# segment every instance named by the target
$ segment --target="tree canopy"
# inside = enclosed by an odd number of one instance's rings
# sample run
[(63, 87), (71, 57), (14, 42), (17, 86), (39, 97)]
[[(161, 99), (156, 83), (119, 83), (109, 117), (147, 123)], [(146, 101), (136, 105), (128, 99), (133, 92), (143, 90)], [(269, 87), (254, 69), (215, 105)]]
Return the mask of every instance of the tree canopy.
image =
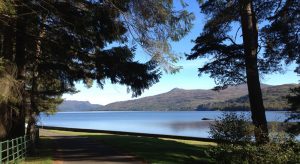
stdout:
[[(192, 50), (192, 54), (188, 55), (188, 59), (191, 60), (198, 58), (208, 57), (211, 60), (208, 62), (199, 69), (199, 74), (206, 73), (210, 74), (210, 77), (216, 80), (216, 84), (221, 87), (229, 85), (234, 85), (241, 84), (246, 82), (246, 77), (245, 54), (243, 48), (243, 44), (241, 30), (239, 0), (233, 0), (231, 1), (205, 1), (200, 4), (201, 12), (207, 16), (208, 18), (203, 31), (195, 41), (195, 45)], [(295, 0), (279, 1), (265, 1), (253, 0), (253, 7), (256, 17), (259, 36), (258, 41), (258, 66), (261, 74), (270, 73), (282, 70), (282, 58), (288, 64), (294, 61), (299, 62), (299, 10), (300, 6), (299, 1)]]
[[(167, 43), (171, 40), (177, 41), (190, 30), (193, 16), (185, 10), (176, 11), (173, 7), (173, 1), (162, 0), (150, 6), (145, 3), (150, 1), (140, 1), (130, 0), (122, 1), (106, 0), (92, 1), (88, 0), (82, 1), (64, 1), (48, 0), (43, 1), (17, 0), (13, 1), (1, 1), (0, 6), (0, 56), (6, 61), (15, 65), (16, 73), (14, 77), (20, 84), (20, 101), (14, 106), (8, 103), (2, 109), (9, 116), (8, 111), (12, 111), (15, 119), (7, 118), (11, 125), (4, 128), (8, 133), (17, 135), (23, 133), (25, 113), (29, 117), (29, 125), (34, 125), (36, 116), (42, 111), (52, 111), (62, 101), (61, 97), (63, 93), (76, 93), (75, 83), (81, 81), (88, 87), (92, 86), (95, 81), (99, 87), (104, 87), (107, 78), (113, 84), (117, 83), (128, 87), (128, 91), (132, 91), (132, 96), (137, 96), (159, 81), (161, 74), (160, 67), (172, 72), (176, 70), (170, 62), (176, 61), (175, 56), (171, 52), (171, 46)], [(142, 63), (135, 60), (136, 45), (129, 46), (129, 40), (133, 40), (148, 52), (152, 56), (152, 60)], [(159, 45), (164, 42), (164, 46)]]
[[(292, 89), (291, 90), (292, 95), (291, 93), (288, 97), (287, 95), (288, 101), (291, 105), (290, 112), (291, 110), (291, 114), (290, 117), (285, 121), (295, 120), (297, 120), (296, 121), (300, 119), (300, 87), (297, 87)], [(300, 123), (299, 121), (289, 127), (288, 130), (288, 132), (296, 136), (298, 136), (300, 133)]]
[(228, 1), (222, 0), (218, 1), (210, 0), (199, 1), (201, 12), (208, 18), (206, 22), (202, 33), (196, 38), (191, 54), (187, 55), (187, 59), (192, 60), (198, 58), (208, 57), (209, 61), (199, 68), (199, 76), (203, 73), (208, 73), (215, 81), (217, 85), (216, 89), (221, 89), (225, 88), (229, 85), (236, 85), (244, 83), (248, 84), (249, 97), (253, 122), (256, 127), (256, 139), (263, 142), (268, 141), (267, 136), (268, 132), (259, 79), (261, 74), (282, 71), (283, 63), (289, 64), (295, 61), (299, 64), (299, 20), (300, 2), (296, 0), (277, 1), (243, 0), (232, 0)]
[[(176, 53), (172, 51), (172, 48), (169, 41), (178, 41), (188, 33), (193, 26), (192, 21), (195, 19), (194, 14), (184, 9), (188, 5), (184, 1), (180, 1), (175, 8), (173, 0), (158, 0), (154, 1), (150, 0), (146, 0), (142, 1), (138, 0), (131, 0), (128, 5), (129, 5), (129, 10), (125, 12), (121, 12), (121, 20), (124, 24), (128, 30), (129, 37), (133, 42), (137, 46), (143, 48), (146, 53), (151, 56), (152, 60), (156, 62), (167, 72), (173, 73), (177, 72), (180, 68), (173, 63), (176, 63), (179, 57)], [(115, 6), (120, 2), (118, 1), (113, 1), (107, 0)]]

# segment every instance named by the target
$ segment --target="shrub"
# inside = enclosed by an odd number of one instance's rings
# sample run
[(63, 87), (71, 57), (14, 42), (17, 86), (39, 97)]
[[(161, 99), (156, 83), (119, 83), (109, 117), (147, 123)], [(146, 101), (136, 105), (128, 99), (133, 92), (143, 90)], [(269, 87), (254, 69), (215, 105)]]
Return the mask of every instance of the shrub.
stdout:
[(248, 118), (243, 114), (238, 115), (238, 114), (231, 112), (224, 112), (221, 117), (212, 124), (210, 125), (210, 129), (209, 133), (211, 138), (219, 140), (226, 140), (230, 142), (235, 142), (240, 141), (245, 142), (249, 142), (251, 141), (253, 129), (250, 122)]
[(235, 113), (223, 113), (222, 117), (213, 124), (210, 128), (210, 134), (212, 138), (217, 139), (227, 140), (231, 142), (221, 144), (209, 150), (208, 154), (211, 158), (215, 159), (217, 163), (228, 163), (232, 164), (239, 163), (250, 164), (272, 163), (276, 164), (287, 163), (300, 163), (300, 144), (296, 141), (291, 138), (285, 133), (279, 132), (273, 126), (273, 131), (269, 134), (270, 139), (269, 143), (261, 145), (256, 145), (249, 141), (251, 141), (253, 129), (250, 123), (247, 118), (243, 115), (238, 115)]
[(275, 142), (269, 142), (268, 144), (260, 145), (255, 145), (248, 143), (243, 145), (235, 144), (221, 144), (216, 147), (211, 149), (208, 154), (219, 163), (229, 163), (233, 164), (237, 163), (252, 164), (271, 163), (278, 164), (290, 163), (292, 164), (300, 162), (300, 147), (299, 143), (292, 141), (280, 144)]

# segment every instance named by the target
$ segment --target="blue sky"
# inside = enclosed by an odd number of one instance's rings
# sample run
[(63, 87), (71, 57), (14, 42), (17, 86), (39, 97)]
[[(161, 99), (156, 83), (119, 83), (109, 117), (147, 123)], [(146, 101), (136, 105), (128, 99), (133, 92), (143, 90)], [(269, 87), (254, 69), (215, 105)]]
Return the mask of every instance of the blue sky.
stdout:
[[(205, 19), (200, 13), (198, 5), (196, 0), (190, 0), (189, 3), (188, 10), (194, 12), (196, 17), (193, 28), (189, 34), (180, 41), (175, 43), (171, 43), (174, 52), (181, 55), (182, 59), (176, 64), (183, 67), (181, 71), (175, 74), (168, 74), (164, 73), (162, 77), (158, 83), (154, 85), (149, 89), (144, 92), (139, 98), (158, 94), (166, 92), (174, 88), (191, 89), (212, 89), (215, 85), (214, 80), (209, 78), (209, 75), (203, 75), (199, 78), (197, 70), (205, 61), (201, 59), (190, 61), (185, 61), (184, 53), (189, 53), (194, 45), (191, 40), (195, 39), (201, 33)], [(77, 89), (81, 91), (81, 92), (72, 95), (66, 94), (62, 95), (64, 99), (71, 100), (88, 101), (94, 104), (100, 104), (104, 105), (113, 102), (134, 99), (131, 97), (131, 93), (127, 93), (126, 86), (116, 85), (117, 84), (111, 85), (108, 80), (103, 90), (95, 85), (92, 88), (86, 89), (82, 83), (76, 84)], [(273, 85), (278, 85), (288, 83), (298, 83), (300, 78), (293, 72), (294, 66), (292, 65), (287, 67), (284, 74), (277, 74), (265, 75), (261, 80), (262, 83)], [(141, 49), (138, 49), (136, 53), (137, 60), (143, 61), (149, 58)], [(178, 0), (174, 0), (177, 2)]]

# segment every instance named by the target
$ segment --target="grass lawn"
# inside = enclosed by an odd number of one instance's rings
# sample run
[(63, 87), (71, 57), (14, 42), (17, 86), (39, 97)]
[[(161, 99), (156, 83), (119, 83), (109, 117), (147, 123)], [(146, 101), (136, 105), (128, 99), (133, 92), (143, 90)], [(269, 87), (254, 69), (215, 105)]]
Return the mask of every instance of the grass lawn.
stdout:
[(27, 157), (26, 157), (25, 161), (22, 162), (22, 164), (52, 164), (52, 156), (53, 148), (52, 148), (54, 144), (53, 145), (54, 140), (46, 137), (41, 137), (40, 140), (39, 144), (37, 146), (36, 151)]
[[(122, 152), (134, 155), (149, 163), (213, 163), (213, 160), (209, 158), (205, 152), (207, 150), (212, 146), (216, 145), (215, 143), (209, 142), (182, 140), (162, 138), (140, 137), (134, 136), (118, 135), (98, 133), (86, 133), (78, 132), (62, 131), (52, 130), (52, 132), (70, 135), (74, 135), (87, 136), (98, 140), (103, 144), (108, 145)], [(41, 153), (38, 157), (34, 158), (34, 156), (25, 161), (29, 163), (35, 162), (38, 163), (45, 160), (45, 164), (47, 161), (51, 162), (51, 148), (51, 139), (41, 138)]]
[(106, 144), (110, 145), (122, 151), (126, 152), (130, 152), (130, 153), (139, 157), (150, 163), (208, 163), (213, 162), (209, 158), (205, 153), (205, 152), (212, 143), (205, 143), (193, 141), (175, 140), (156, 138), (137, 137), (131, 136), (119, 136), (109, 135), (107, 136), (103, 136), (99, 137), (102, 142)]

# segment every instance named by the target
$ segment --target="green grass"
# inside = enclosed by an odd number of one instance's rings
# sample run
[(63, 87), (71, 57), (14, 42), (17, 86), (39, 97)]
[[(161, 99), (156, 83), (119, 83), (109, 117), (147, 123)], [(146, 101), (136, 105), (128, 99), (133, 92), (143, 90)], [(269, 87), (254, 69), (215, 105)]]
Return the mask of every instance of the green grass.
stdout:
[(188, 163), (213, 163), (213, 160), (207, 156), (206, 152), (208, 149), (217, 144), (210, 142), (193, 141), (185, 140), (180, 140), (161, 138), (142, 137), (121, 135), (104, 134), (96, 133), (84, 133), (80, 132), (60, 131), (53, 131), (53, 132), (71, 135), (75, 135), (86, 136), (90, 137), (95, 138), (100, 142), (104, 144), (112, 147), (118, 150), (129, 154), (134, 155), (147, 162), (152, 163)]
[(30, 153), (33, 155), (28, 155), (25, 160), (25, 161), (22, 162), (22, 164), (52, 164), (52, 158), (53, 146), (54, 140), (46, 137), (41, 137), (36, 149), (34, 153)]
[(105, 136), (99, 136), (98, 138), (103, 142), (125, 152), (128, 152), (141, 158), (148, 162), (153, 163), (209, 163), (213, 161), (205, 154), (205, 150), (209, 147), (209, 144), (194, 142), (196, 143), (186, 141), (178, 140), (169, 140), (158, 138), (135, 137), (133, 136), (124, 136), (109, 135)]

